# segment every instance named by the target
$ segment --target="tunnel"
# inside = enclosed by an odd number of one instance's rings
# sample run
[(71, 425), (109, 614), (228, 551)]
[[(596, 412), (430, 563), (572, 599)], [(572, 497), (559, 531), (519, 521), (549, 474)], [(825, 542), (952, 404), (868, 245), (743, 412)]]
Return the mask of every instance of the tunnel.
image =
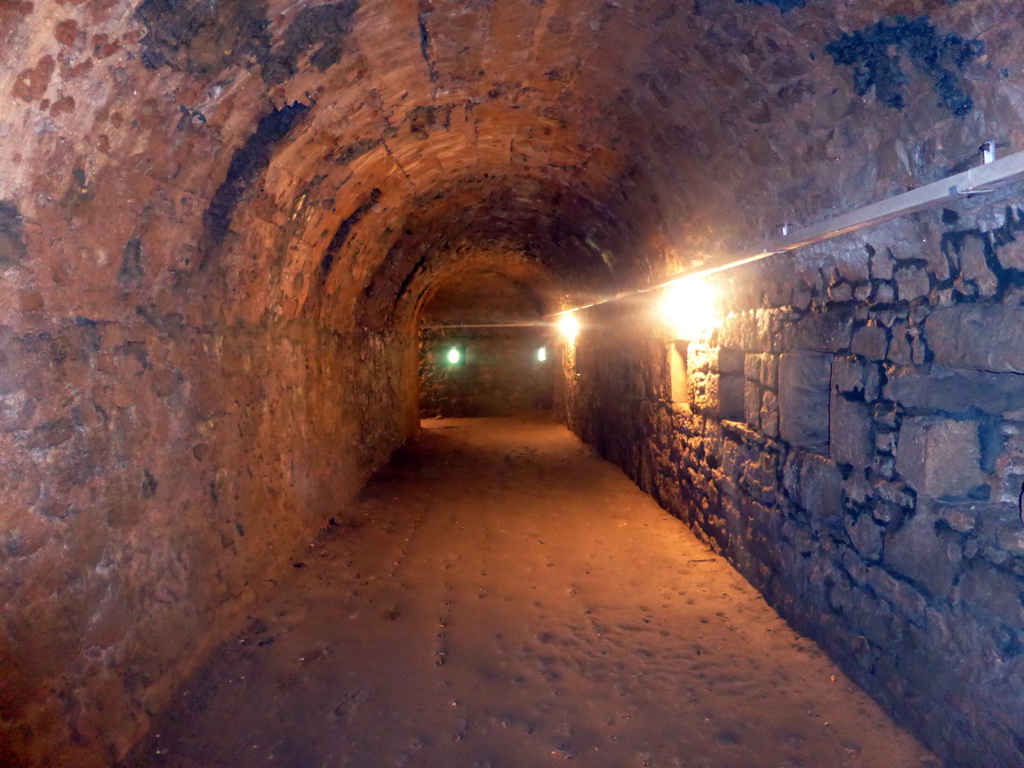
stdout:
[[(717, 557), (805, 641), (945, 766), (1024, 766), (1024, 160), (1024, 24), (1013, 0), (0, 0), (0, 542), (0, 765), (99, 768), (137, 757), (212, 658), (255, 637), (253, 618), (283, 584), (312, 572), (310, 542), (360, 536), (346, 511), (445, 449), (468, 475), (505, 450), (510, 465), (573, 483), (579, 450), (600, 456), (662, 510), (642, 526), (677, 525), (698, 540), (679, 573)], [(512, 444), (541, 425), (572, 434), (541, 461)], [(625, 530), (646, 501), (630, 496), (573, 524), (615, 520)], [(684, 756), (640, 753), (636, 765), (705, 765)], [(632, 561), (668, 572), (664, 540)], [(457, 443), (489, 423), (510, 442)], [(552, 741), (550, 759), (606, 764)], [(665, 680), (665, 701), (685, 701), (684, 683)], [(284, 755), (276, 765), (321, 765)]]

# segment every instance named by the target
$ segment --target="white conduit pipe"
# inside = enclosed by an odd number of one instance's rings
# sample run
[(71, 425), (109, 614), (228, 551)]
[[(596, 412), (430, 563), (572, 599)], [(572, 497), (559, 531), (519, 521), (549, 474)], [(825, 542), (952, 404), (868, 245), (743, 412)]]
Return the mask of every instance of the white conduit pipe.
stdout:
[(676, 274), (657, 284), (644, 288), (626, 291), (572, 308), (553, 313), (548, 317), (556, 317), (625, 298), (661, 289), (684, 279), (709, 275), (763, 259), (773, 255), (813, 244), (872, 225), (931, 208), (959, 199), (990, 192), (1024, 178), (1024, 152), (1018, 152), (944, 179), (857, 209), (802, 229), (791, 232), (767, 244), (762, 250), (744, 255), (722, 257)]
[(509, 328), (532, 327), (548, 327), (552, 323), (545, 321), (519, 321), (521, 322), (498, 323), (483, 323), (443, 324), (430, 324), (421, 326), (421, 330), (430, 330), (456, 328)]

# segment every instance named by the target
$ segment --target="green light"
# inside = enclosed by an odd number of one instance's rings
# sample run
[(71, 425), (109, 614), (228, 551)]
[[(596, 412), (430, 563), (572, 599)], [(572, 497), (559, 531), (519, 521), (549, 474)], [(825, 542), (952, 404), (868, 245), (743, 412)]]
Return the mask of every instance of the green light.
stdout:
[(458, 348), (452, 347), (447, 353), (447, 360), (449, 364), (459, 364), (463, 356)]

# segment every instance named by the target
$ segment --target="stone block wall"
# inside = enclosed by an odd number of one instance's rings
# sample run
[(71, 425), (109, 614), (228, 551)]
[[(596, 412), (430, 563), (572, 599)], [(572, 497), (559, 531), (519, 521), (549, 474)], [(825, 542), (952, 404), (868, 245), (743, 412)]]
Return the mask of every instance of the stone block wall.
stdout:
[[(725, 318), (711, 336), (682, 345), (641, 315), (615, 304), (587, 309), (576, 345), (563, 351), (566, 376), (559, 389), (569, 425), (732, 561), (790, 622), (815, 640), (894, 715), (955, 766), (1024, 766), (1024, 527), (1020, 508), (1024, 471), (1024, 265), (1024, 212), (1011, 197), (1009, 207), (973, 207), (960, 218), (930, 212), (719, 276), (707, 283), (717, 294)], [(688, 398), (673, 383), (672, 350), (685, 346)], [(742, 387), (740, 413), (723, 411), (727, 381), (739, 371)]]
[[(420, 336), (420, 412), (422, 417), (469, 417), (525, 414), (551, 408), (556, 363), (549, 333), (544, 329), (460, 329), (423, 331)], [(445, 355), (453, 346), (465, 351), (466, 359), (455, 365), (448, 363)], [(537, 360), (537, 350), (543, 347), (546, 351), (546, 361)]]

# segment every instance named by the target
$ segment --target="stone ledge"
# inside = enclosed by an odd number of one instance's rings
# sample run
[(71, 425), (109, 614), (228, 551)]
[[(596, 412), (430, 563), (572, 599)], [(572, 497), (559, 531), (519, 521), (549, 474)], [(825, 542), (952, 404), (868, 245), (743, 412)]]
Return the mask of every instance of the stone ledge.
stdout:
[(996, 373), (980, 370), (951, 368), (944, 365), (902, 368), (891, 373), (883, 390), (885, 397), (906, 407), (960, 413), (966, 412), (973, 408), (995, 415), (1024, 407), (1024, 375), (1017, 373)]
[(930, 594), (943, 599), (949, 597), (953, 582), (960, 569), (963, 554), (949, 532), (941, 533), (935, 524), (939, 521), (938, 516), (928, 510), (919, 510), (900, 527), (887, 533), (884, 543), (884, 565), (890, 570), (911, 580), (926, 589)]
[(925, 326), (935, 362), (956, 367), (996, 372), (1024, 373), (1024, 307), (995, 305), (958, 305), (937, 309), (928, 317)]

